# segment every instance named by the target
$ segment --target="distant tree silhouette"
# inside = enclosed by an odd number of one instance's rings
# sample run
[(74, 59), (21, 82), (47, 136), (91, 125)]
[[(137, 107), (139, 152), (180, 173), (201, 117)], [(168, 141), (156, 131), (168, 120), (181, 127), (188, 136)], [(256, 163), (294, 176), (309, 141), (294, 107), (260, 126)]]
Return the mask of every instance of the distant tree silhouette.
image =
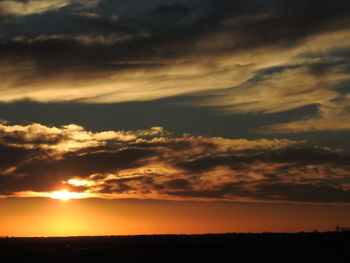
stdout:
[(336, 227), (336, 232), (350, 232), (350, 227), (340, 227), (338, 224)]

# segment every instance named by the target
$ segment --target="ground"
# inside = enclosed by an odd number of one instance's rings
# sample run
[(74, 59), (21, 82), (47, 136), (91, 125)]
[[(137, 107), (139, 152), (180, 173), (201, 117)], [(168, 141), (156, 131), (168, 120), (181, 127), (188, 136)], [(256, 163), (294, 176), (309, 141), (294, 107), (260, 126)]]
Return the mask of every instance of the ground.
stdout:
[(318, 260), (326, 260), (332, 262), (350, 262), (350, 232), (339, 233), (333, 232), (321, 233), (316, 232), (312, 233), (278, 234), (274, 233), (254, 234), (229, 234), (207, 235), (165, 235), (143, 236), (119, 236), (85, 237), (37, 238), (4, 238), (0, 239), (1, 262), (27, 261), (48, 262), (148, 262), (251, 262), (261, 261), (274, 262), (295, 262), (299, 260), (309, 260), (314, 262)]

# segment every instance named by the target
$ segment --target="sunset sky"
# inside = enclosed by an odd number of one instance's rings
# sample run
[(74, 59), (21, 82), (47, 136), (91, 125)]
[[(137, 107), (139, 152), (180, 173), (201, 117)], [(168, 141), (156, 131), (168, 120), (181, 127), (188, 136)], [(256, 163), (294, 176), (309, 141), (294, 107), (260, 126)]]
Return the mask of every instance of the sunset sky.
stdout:
[(41, 236), (161, 234), (245, 232), (291, 232), (335, 229), (335, 225), (350, 226), (350, 1), (345, 0), (40, 0), (0, 0), (0, 236)]

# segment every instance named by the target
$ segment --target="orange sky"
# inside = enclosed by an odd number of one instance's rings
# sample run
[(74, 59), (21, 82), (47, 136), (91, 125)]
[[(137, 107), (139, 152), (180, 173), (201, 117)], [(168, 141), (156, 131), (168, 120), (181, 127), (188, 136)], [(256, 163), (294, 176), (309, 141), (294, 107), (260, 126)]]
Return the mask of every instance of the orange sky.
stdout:
[(44, 198), (9, 198), (0, 200), (0, 236), (56, 236), (79, 235), (122, 235), (145, 234), (215, 233), (234, 232), (253, 232), (274, 231), (283, 232), (312, 231), (316, 229), (321, 231), (334, 230), (336, 225), (347, 225), (350, 221), (350, 208), (345, 206), (330, 206), (244, 203), (224, 202), (186, 202), (164, 201), (118, 200), (88, 199), (63, 201)]

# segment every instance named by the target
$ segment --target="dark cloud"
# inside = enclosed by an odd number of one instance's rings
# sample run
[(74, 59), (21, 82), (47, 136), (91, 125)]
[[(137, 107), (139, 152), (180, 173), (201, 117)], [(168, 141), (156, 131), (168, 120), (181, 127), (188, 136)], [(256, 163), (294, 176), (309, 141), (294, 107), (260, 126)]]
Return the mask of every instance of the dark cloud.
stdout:
[(2, 194), (6, 193), (24, 191), (52, 191), (63, 186), (62, 181), (75, 177), (84, 178), (96, 173), (116, 173), (121, 170), (136, 167), (142, 166), (148, 158), (156, 153), (148, 150), (138, 149), (128, 149), (111, 152), (105, 152), (101, 146), (98, 152), (93, 152), (80, 155), (75, 153), (66, 155), (58, 160), (46, 159), (34, 159), (17, 166), (15, 171), (6, 176), (0, 176), (1, 185), (0, 190)]
[(105, 15), (93, 13), (80, 13), (72, 15), (73, 19), (79, 23), (92, 31), (89, 32), (99, 31), (123, 35), (137, 35), (137, 31), (126, 25), (121, 20), (117, 15)]
[(200, 172), (210, 170), (220, 166), (228, 166), (234, 169), (244, 169), (246, 164), (252, 164), (255, 162), (278, 163), (290, 163), (295, 166), (312, 165), (321, 165), (325, 164), (338, 165), (346, 165), (350, 163), (350, 156), (341, 152), (336, 152), (327, 150), (320, 148), (287, 148), (287, 149), (259, 152), (253, 151), (249, 151), (245, 154), (239, 154), (216, 156), (209, 156), (202, 158), (196, 158), (198, 159), (177, 163), (178, 166), (191, 172)]
[(332, 67), (333, 66), (327, 63), (317, 62), (309, 65), (309, 70), (311, 74), (317, 76), (315, 77), (319, 77), (326, 74), (331, 73)]
[(254, 190), (246, 189), (246, 185), (238, 184), (226, 184), (215, 190), (197, 191), (190, 190), (188, 191), (184, 190), (178, 191), (169, 191), (166, 193), (178, 197), (191, 198), (198, 198), (221, 199), (233, 197), (243, 198), (247, 198), (253, 201), (259, 200), (270, 201), (298, 202), (333, 203), (348, 203), (350, 199), (350, 191), (326, 185), (300, 184), (280, 184), (260, 184), (254, 185)]
[(207, 171), (219, 166), (232, 166), (238, 167), (243, 163), (249, 163), (253, 162), (255, 158), (252, 160), (251, 156), (246, 157), (234, 155), (232, 156), (210, 156), (208, 157), (200, 158), (186, 162), (178, 163), (177, 165), (182, 168), (190, 171), (191, 172), (200, 172)]
[(35, 152), (30, 150), (24, 149), (20, 147), (16, 147), (10, 146), (0, 143), (0, 149), (1, 163), (0, 170), (5, 169), (15, 165), (26, 159)]
[(190, 187), (191, 185), (191, 183), (184, 179), (173, 179), (175, 180), (170, 180), (164, 183), (167, 188), (170, 189), (185, 189)]
[(185, 16), (191, 13), (192, 9), (189, 7), (183, 4), (179, 3), (175, 3), (175, 4), (161, 6), (154, 9), (151, 13), (152, 14), (161, 16), (180, 17)]
[(348, 202), (350, 199), (350, 190), (344, 190), (340, 188), (328, 185), (302, 184), (280, 184), (262, 184), (258, 186), (256, 197), (258, 199), (264, 196), (264, 198), (271, 200), (286, 200), (298, 202), (322, 202), (326, 203), (337, 202)]
[(174, 196), (188, 199), (195, 198), (201, 198), (216, 199), (220, 199), (224, 198), (224, 192), (223, 192), (219, 190), (201, 190), (197, 191), (191, 190), (193, 191), (167, 191), (166, 194)]

